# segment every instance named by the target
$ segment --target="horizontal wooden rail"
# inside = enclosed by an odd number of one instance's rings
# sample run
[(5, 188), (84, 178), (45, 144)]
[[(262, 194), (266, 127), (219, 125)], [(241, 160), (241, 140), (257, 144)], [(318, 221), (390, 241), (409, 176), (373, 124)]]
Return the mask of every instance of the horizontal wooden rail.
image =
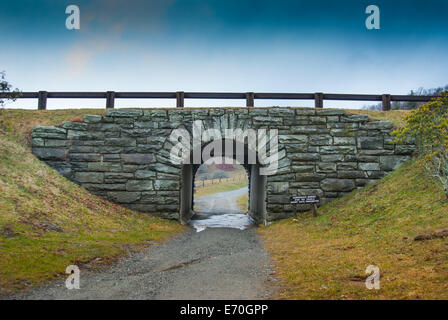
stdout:
[(33, 99), (38, 99), (38, 110), (45, 110), (47, 106), (47, 99), (51, 98), (60, 99), (106, 99), (106, 108), (114, 108), (115, 103), (115, 99), (176, 99), (176, 107), (183, 108), (185, 99), (237, 99), (246, 100), (246, 107), (254, 107), (254, 100), (260, 99), (281, 100), (315, 100), (315, 108), (323, 108), (323, 100), (330, 100), (361, 101), (382, 101), (382, 110), (386, 111), (391, 109), (391, 101), (427, 102), (436, 97), (434, 96), (407, 95), (373, 94), (339, 94), (323, 93), (319, 92), (315, 93), (260, 93), (248, 92), (244, 93), (226, 92), (185, 92), (181, 91), (173, 92), (116, 92), (112, 91), (102, 92), (54, 92), (40, 91), (38, 92), (4, 93), (0, 93), (0, 98)]

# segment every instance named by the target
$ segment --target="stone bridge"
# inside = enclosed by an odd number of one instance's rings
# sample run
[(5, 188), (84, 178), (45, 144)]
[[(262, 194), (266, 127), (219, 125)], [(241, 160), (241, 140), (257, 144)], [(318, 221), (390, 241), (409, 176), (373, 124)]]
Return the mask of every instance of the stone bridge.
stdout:
[[(79, 184), (91, 192), (132, 209), (186, 222), (193, 213), (193, 178), (199, 164), (173, 164), (170, 158), (170, 151), (173, 146), (170, 136), (173, 130), (183, 128), (192, 134), (194, 121), (201, 120), (205, 130), (216, 129), (225, 137), (225, 129), (278, 129), (278, 169), (268, 175), (259, 174), (266, 166), (258, 153), (256, 161), (249, 163), (247, 142), (244, 148), (244, 164), (249, 176), (249, 212), (258, 221), (269, 221), (290, 216), (294, 212), (289, 199), (294, 195), (318, 195), (324, 203), (381, 178), (396, 168), (410, 157), (414, 149), (412, 144), (393, 145), (390, 133), (394, 126), (388, 121), (371, 121), (367, 115), (353, 114), (337, 109), (289, 108), (220, 108), (208, 109), (109, 109), (105, 115), (85, 115), (82, 122), (64, 122), (60, 127), (44, 126), (35, 127), (32, 134), (32, 147), (35, 155), (69, 179)], [(307, 205), (301, 205), (298, 210), (308, 210)], [(203, 142), (199, 148), (204, 149), (207, 144)]]

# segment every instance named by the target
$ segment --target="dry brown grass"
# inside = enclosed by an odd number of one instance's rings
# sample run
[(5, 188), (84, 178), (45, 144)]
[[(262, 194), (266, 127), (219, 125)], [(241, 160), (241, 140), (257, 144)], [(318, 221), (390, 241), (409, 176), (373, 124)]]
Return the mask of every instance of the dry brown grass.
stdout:
[[(289, 299), (448, 299), (448, 238), (423, 241), (413, 241), (416, 235), (448, 227), (448, 204), (442, 191), (426, 177), (415, 163), (410, 163), (375, 184), (352, 193), (320, 208), (318, 218), (312, 218), (311, 213), (304, 214), (297, 220), (289, 219), (258, 229), (278, 269), (278, 274), (284, 285), (276, 298)], [(365, 286), (365, 268), (370, 265), (379, 266), (381, 273), (381, 290), (368, 290)]]
[(346, 110), (347, 113), (358, 114), (364, 114), (369, 115), (369, 117), (373, 120), (386, 120), (391, 121), (394, 125), (398, 127), (402, 127), (404, 124), (404, 116), (408, 114), (411, 111), (403, 110), (380, 111), (376, 110), (363, 110), (349, 109), (351, 110)]
[(248, 212), (248, 193), (247, 193), (243, 195), (238, 197), (237, 200), (237, 204), (240, 210), (245, 213)]

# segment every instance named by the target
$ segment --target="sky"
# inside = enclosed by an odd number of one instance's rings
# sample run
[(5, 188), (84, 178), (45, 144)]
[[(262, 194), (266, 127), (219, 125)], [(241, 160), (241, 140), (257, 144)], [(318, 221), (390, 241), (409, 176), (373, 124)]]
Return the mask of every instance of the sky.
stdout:
[[(0, 7), (0, 71), (6, 71), (8, 80), (22, 91), (169, 91), (234, 92), (305, 92), (393, 94), (407, 94), (411, 89), (439, 87), (448, 84), (448, 0), (413, 1), (409, 0), (312, 0), (116, 0), (2, 0)], [(69, 100), (49, 99), (48, 109), (72, 107), (104, 107), (105, 100)], [(176, 106), (174, 100), (117, 100), (116, 107)], [(186, 106), (245, 106), (245, 100), (186, 100)], [(380, 30), (368, 30), (364, 24), (368, 16), (365, 12), (368, 5), (377, 5), (380, 11)], [(68, 5), (77, 5), (80, 10), (80, 30), (68, 30), (65, 23), (68, 16), (65, 12)], [(301, 106), (312, 106), (314, 101), (271, 101), (255, 100), (256, 106), (282, 105)], [(367, 102), (346, 102), (324, 101), (324, 107), (360, 107)], [(35, 108), (38, 101), (22, 99), (8, 107)]]

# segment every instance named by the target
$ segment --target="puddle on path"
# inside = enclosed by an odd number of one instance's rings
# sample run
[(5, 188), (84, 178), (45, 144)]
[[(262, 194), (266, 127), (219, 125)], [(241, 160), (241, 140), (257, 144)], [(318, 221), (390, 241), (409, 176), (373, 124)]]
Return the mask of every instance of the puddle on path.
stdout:
[(242, 230), (246, 229), (253, 225), (254, 223), (253, 219), (247, 214), (242, 212), (237, 203), (237, 198), (248, 193), (248, 188), (244, 187), (239, 189), (202, 196), (195, 199), (195, 209), (196, 213), (192, 218), (190, 225), (194, 227), (199, 232), (204, 230), (207, 228), (234, 228)]
[(198, 233), (208, 228), (236, 228), (242, 230), (246, 229), (250, 227), (254, 224), (253, 220), (249, 215), (240, 213), (216, 214), (201, 214), (199, 213), (194, 216), (190, 222), (190, 225), (194, 227)]

